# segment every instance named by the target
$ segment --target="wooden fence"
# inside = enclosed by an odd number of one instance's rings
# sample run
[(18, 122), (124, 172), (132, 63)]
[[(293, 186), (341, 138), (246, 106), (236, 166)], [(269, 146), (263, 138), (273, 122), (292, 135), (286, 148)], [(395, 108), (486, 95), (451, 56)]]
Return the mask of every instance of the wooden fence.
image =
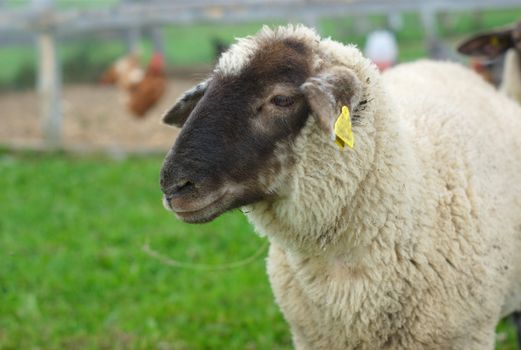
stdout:
[(146, 0), (142, 1), (122, 0), (113, 6), (102, 9), (57, 9), (52, 0), (33, 0), (24, 7), (10, 8), (3, 6), (0, 0), (0, 44), (12, 44), (9, 39), (17, 36), (22, 40), (33, 37), (38, 49), (38, 69), (37, 88), (40, 95), (41, 112), (43, 116), (46, 140), (49, 145), (59, 146), (61, 141), (61, 70), (57, 54), (58, 38), (68, 38), (99, 31), (128, 31), (131, 43), (139, 37), (131, 34), (140, 28), (159, 28), (163, 26), (175, 24), (210, 23), (232, 23), (280, 20), (305, 23), (315, 27), (321, 17), (340, 17), (348, 15), (357, 15), (384, 14), (394, 18), (402, 12), (416, 12), (420, 14), (427, 38), (431, 40), (436, 38), (437, 13), (489, 9), (521, 7), (519, 0), (327, 0), (174, 0)]

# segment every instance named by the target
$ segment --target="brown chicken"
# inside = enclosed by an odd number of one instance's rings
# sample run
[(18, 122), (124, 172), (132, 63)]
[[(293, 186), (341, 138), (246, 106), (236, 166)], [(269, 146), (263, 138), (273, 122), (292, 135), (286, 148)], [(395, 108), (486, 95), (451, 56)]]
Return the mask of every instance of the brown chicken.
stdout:
[(101, 83), (111, 85), (116, 85), (120, 89), (125, 90), (142, 80), (144, 76), (144, 72), (140, 64), (138, 56), (135, 52), (119, 59), (104, 72), (101, 77)]
[(145, 116), (145, 115), (159, 100), (163, 96), (166, 89), (167, 83), (164, 60), (163, 55), (159, 53), (154, 53), (143, 78), (138, 82), (130, 86), (128, 90), (128, 94), (127, 107), (131, 113), (140, 118)]
[(118, 60), (101, 76), (101, 83), (114, 85), (121, 91), (123, 103), (129, 111), (136, 117), (141, 118), (155, 105), (165, 92), (167, 84), (164, 59), (161, 53), (155, 52), (145, 72), (140, 65), (138, 55), (133, 54), (123, 57)]

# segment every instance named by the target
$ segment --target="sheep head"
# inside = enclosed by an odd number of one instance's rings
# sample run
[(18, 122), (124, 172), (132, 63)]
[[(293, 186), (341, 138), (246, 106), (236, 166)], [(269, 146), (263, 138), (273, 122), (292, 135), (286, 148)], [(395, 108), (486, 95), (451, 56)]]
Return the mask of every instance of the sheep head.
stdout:
[(458, 46), (458, 51), (464, 55), (480, 57), (486, 57), (490, 59), (496, 58), (506, 52), (508, 49), (513, 48), (521, 53), (521, 21), (516, 24), (508, 28), (501, 30), (495, 30), (487, 32), (479, 33), (464, 41)]
[(361, 84), (351, 69), (326, 62), (317, 51), (320, 38), (311, 30), (300, 26), (282, 28), (275, 31), (265, 28), (255, 36), (242, 39), (224, 53), (210, 77), (185, 93), (165, 115), (163, 122), (183, 128), (163, 164), (160, 181), (166, 208), (175, 212), (180, 219), (193, 223), (207, 222), (229, 210), (264, 200), (284, 196), (295, 160), (293, 153), (294, 142), (310, 117), (321, 127), (316, 129), (334, 145), (333, 126), (342, 105), (354, 108), (360, 99)]

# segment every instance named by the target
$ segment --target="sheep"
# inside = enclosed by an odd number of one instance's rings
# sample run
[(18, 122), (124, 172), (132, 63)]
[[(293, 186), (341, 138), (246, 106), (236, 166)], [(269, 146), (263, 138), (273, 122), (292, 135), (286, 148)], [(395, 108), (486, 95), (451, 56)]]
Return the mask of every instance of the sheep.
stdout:
[[(164, 206), (185, 223), (205, 223), (234, 208), (242, 208), (258, 232), (270, 241), (267, 269), (274, 296), (290, 326), (295, 349), (493, 349), (497, 320), (521, 308), (521, 107), (501, 94), (471, 71), (456, 64), (424, 61), (396, 66), (382, 74), (356, 47), (321, 38), (310, 28), (289, 25), (275, 29), (264, 28), (254, 36), (241, 39), (225, 52), (208, 78), (184, 94), (162, 118), (167, 125), (183, 127), (161, 168), (160, 181)], [(338, 116), (351, 120), (354, 146), (341, 149), (336, 143), (339, 132), (335, 126)]]
[(501, 78), (500, 91), (515, 100), (521, 103), (521, 21), (516, 24), (506, 29), (486, 32), (475, 35), (463, 41), (458, 47), (458, 51), (463, 54), (474, 57), (486, 57), (490, 59), (497, 59), (500, 55), (505, 54), (503, 71)]

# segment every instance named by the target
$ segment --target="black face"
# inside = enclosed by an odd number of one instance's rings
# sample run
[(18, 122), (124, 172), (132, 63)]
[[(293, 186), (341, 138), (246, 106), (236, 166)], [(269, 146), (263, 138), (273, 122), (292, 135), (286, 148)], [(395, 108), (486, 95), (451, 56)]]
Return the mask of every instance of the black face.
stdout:
[(260, 49), (239, 75), (231, 76), (215, 73), (204, 94), (188, 117), (172, 149), (166, 157), (161, 172), (161, 188), (165, 195), (165, 205), (172, 209), (182, 220), (189, 222), (207, 222), (228, 210), (264, 199), (275, 191), (274, 182), (286, 168), (291, 166), (290, 145), (305, 123), (309, 114), (309, 108), (300, 87), (309, 76), (307, 48), (299, 42), (287, 40), (271, 43)]
[(511, 48), (515, 48), (519, 52), (521, 52), (521, 22), (519, 22), (510, 28), (502, 30), (495, 30), (475, 35), (461, 43), (458, 47), (458, 51), (462, 54), (470, 56), (481, 57), (485, 57), (492, 59), (499, 57)]

